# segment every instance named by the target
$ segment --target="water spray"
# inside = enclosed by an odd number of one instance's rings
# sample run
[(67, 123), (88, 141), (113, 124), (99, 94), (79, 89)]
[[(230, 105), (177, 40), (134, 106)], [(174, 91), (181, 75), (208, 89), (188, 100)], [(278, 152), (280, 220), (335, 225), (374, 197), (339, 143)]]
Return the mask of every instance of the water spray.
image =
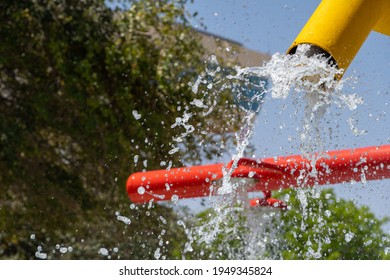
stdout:
[[(299, 179), (306, 173), (305, 186), (329, 185), (346, 182), (359, 182), (363, 180), (380, 180), (390, 178), (390, 145), (383, 146), (371, 147), (328, 152), (319, 154), (315, 157), (316, 161), (311, 161), (304, 156), (299, 155), (284, 157), (260, 159), (256, 160), (243, 158), (235, 160), (226, 165), (222, 163), (209, 165), (176, 168), (136, 173), (129, 176), (126, 187), (129, 198), (136, 203), (141, 203), (208, 196), (218, 194), (219, 182), (223, 179), (225, 167), (233, 169), (228, 173), (231, 178), (246, 178), (252, 180), (252, 185), (247, 188), (247, 192), (256, 191), (262, 191), (265, 197), (256, 199), (250, 202), (250, 206), (266, 206), (280, 208), (285, 208), (285, 204), (270, 197), (269, 191), (299, 186)], [(287, 51), (291, 55), (302, 49), (307, 57), (317, 56), (325, 58), (329, 64), (343, 71), (338, 71), (334, 76), (338, 81), (350, 64), (371, 31), (376, 31), (390, 36), (390, 0), (351, 0), (347, 1), (335, 0), (323, 0)], [(312, 83), (321, 78), (314, 75), (306, 78)], [(309, 176), (314, 172), (316, 176)], [(321, 89), (326, 92), (326, 87)]]

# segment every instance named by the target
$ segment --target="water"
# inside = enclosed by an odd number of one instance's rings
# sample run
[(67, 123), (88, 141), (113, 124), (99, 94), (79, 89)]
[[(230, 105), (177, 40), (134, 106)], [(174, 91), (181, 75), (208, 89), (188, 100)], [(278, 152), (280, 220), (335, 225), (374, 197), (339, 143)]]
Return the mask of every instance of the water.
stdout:
[[(245, 191), (250, 183), (243, 179), (232, 179), (231, 175), (236, 167), (239, 159), (247, 155), (259, 111), (265, 95), (275, 99), (286, 99), (291, 96), (296, 104), (304, 104), (304, 111), (297, 131), (298, 147), (301, 154), (308, 159), (313, 167), (324, 151), (324, 137), (331, 137), (324, 132), (321, 123), (330, 106), (354, 110), (364, 101), (355, 94), (343, 94), (344, 83), (352, 81), (344, 80), (338, 81), (335, 77), (343, 71), (332, 66), (325, 59), (318, 57), (307, 57), (305, 53), (308, 46), (300, 46), (294, 55), (275, 54), (267, 64), (261, 67), (244, 68), (236, 67), (233, 74), (221, 75), (223, 71), (213, 56), (209, 64), (214, 66), (207, 69), (192, 86), (193, 92), (197, 95), (200, 85), (206, 85), (208, 101), (196, 98), (191, 103), (196, 109), (200, 109), (204, 116), (211, 115), (214, 109), (212, 99), (218, 97), (220, 91), (215, 90), (215, 84), (219, 85), (219, 89), (230, 89), (237, 97), (242, 123), (241, 127), (234, 135), (234, 152), (230, 157), (234, 164), (223, 168), (224, 176), (217, 190), (218, 196), (207, 198), (211, 211), (195, 226), (186, 229), (189, 241), (183, 251), (183, 257), (193, 252), (193, 245), (200, 247), (199, 258), (241, 259), (280, 258), (272, 251), (280, 245), (275, 233), (279, 230), (274, 225), (279, 216), (278, 211), (265, 209), (250, 209), (247, 202), (250, 195)], [(310, 216), (319, 221), (318, 227), (322, 226), (321, 221), (323, 215), (331, 216), (330, 211), (325, 209), (320, 214), (312, 212), (307, 200), (319, 197), (319, 192), (316, 188), (308, 189), (308, 178), (316, 178), (317, 171), (313, 168), (309, 173), (301, 173), (297, 183), (299, 187), (298, 197), (303, 218), (300, 225), (302, 231), (306, 228), (305, 220)], [(314, 236), (307, 241), (306, 258), (322, 258), (322, 245), (330, 242), (328, 236)], [(194, 131), (194, 127), (187, 124), (192, 115), (190, 107), (173, 126), (182, 126), (184, 130), (177, 142)], [(247, 77), (260, 77), (257, 81), (266, 79), (272, 83), (268, 88), (254, 83)], [(245, 93), (245, 87), (260, 86), (258, 92), (248, 97)], [(355, 127), (354, 119), (348, 120), (354, 135), (365, 133)], [(227, 125), (232, 126), (235, 119), (227, 120)], [(346, 240), (352, 240), (351, 234), (346, 232)], [(178, 145), (173, 147), (173, 153), (179, 149)], [(226, 143), (219, 148), (225, 148)]]
[[(324, 142), (331, 137), (323, 128), (322, 122), (330, 107), (335, 106), (342, 109), (354, 110), (364, 102), (358, 95), (343, 93), (343, 86), (348, 80), (337, 81), (333, 78), (343, 72), (327, 64), (326, 60), (316, 57), (305, 57), (305, 46), (301, 46), (294, 55), (275, 54), (267, 64), (261, 67), (243, 68), (237, 67), (228, 71), (220, 67), (215, 57), (211, 57), (207, 68), (191, 86), (195, 97), (187, 106), (177, 105), (182, 114), (169, 126), (173, 129), (179, 129), (179, 134), (173, 138), (169, 153), (173, 155), (186, 148), (184, 139), (198, 133), (214, 139), (215, 147), (204, 146), (205, 156), (209, 150), (219, 159), (232, 164), (223, 168), (223, 178), (212, 190), (217, 196), (206, 197), (205, 202), (208, 209), (201, 218), (194, 218), (194, 213), (182, 213), (177, 225), (183, 229), (188, 239), (181, 250), (182, 258), (221, 259), (278, 259), (283, 257), (277, 252), (284, 242), (278, 238), (279, 228), (274, 225), (280, 223), (280, 212), (273, 209), (249, 208), (248, 199), (254, 196), (261, 196), (261, 193), (249, 194), (246, 189), (254, 182), (249, 179), (232, 179), (231, 175), (236, 167), (240, 158), (252, 155), (254, 151), (251, 142), (265, 97), (281, 100), (291, 99), (297, 107), (295, 117), (298, 123), (295, 136), (298, 151), (308, 159), (313, 167), (324, 150)], [(316, 177), (316, 170), (312, 169), (310, 173), (302, 173), (297, 182), (298, 188), (299, 211), (303, 216), (297, 225), (298, 230), (305, 231), (311, 221), (315, 220), (317, 229), (324, 227), (324, 219), (332, 216), (332, 212), (319, 204), (318, 211), (314, 211), (310, 201), (319, 198), (320, 192), (315, 188), (308, 188), (308, 179)], [(307, 258), (321, 258), (323, 254), (323, 247), (332, 241), (330, 236), (312, 234), (305, 243), (305, 252), (297, 252)], [(159, 216), (157, 220), (160, 226), (160, 231), (156, 236), (156, 247), (151, 249), (156, 260), (166, 259), (164, 252), (166, 230), (169, 226), (165, 217)], [(68, 244), (58, 244), (54, 250), (37, 245), (35, 255), (39, 259), (47, 259), (49, 254), (68, 254), (75, 250)], [(234, 106), (235, 115), (226, 115), (217, 105), (216, 100), (225, 94), (235, 94), (235, 105), (230, 104), (226, 106)], [(102, 247), (96, 249), (97, 255), (108, 258), (121, 251), (116, 247)], [(115, 212), (115, 222), (121, 223), (125, 226), (133, 226), (137, 221), (119, 212)], [(357, 120), (351, 117), (347, 120), (353, 135), (362, 135), (367, 132), (359, 128)], [(210, 126), (205, 128), (190, 124), (195, 115), (210, 119)], [(130, 210), (145, 209), (144, 215), (150, 216), (153, 209), (153, 202), (142, 206), (130, 205)], [(346, 231), (343, 236), (346, 243), (352, 242), (356, 236), (351, 231)], [(221, 130), (229, 136), (224, 143), (216, 136)], [(172, 162), (161, 161), (160, 165), (168, 170), (172, 167)], [(170, 204), (180, 205), (179, 196), (173, 196)], [(142, 116), (136, 110), (131, 113), (136, 120)], [(142, 161), (141, 156), (134, 155), (134, 163)], [(31, 233), (30, 240), (36, 240), (35, 234)], [(139, 188), (140, 194), (147, 191), (143, 188)], [(143, 161), (143, 166), (147, 167), (147, 162)], [(362, 179), (366, 176), (363, 170)], [(199, 141), (198, 146), (204, 145)], [(371, 244), (368, 239), (367, 246)]]

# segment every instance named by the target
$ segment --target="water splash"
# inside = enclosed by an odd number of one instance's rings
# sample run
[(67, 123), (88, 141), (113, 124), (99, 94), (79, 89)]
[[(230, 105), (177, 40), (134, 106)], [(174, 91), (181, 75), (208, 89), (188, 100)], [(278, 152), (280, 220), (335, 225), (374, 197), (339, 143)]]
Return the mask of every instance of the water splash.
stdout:
[[(192, 86), (194, 93), (198, 92), (200, 85), (205, 84), (210, 92), (207, 96), (217, 95), (219, 91), (212, 91), (218, 83), (220, 88), (232, 90), (239, 100), (245, 95), (245, 88), (254, 84), (247, 81), (249, 77), (257, 77), (271, 81), (272, 86), (268, 88), (263, 87), (261, 94), (254, 94), (246, 104), (261, 104), (265, 94), (271, 94), (271, 98), (286, 99), (290, 94), (299, 103), (305, 102), (304, 114), (299, 131), (299, 149), (302, 155), (309, 160), (313, 168), (317, 160), (324, 155), (321, 121), (331, 105), (336, 105), (341, 108), (356, 109), (358, 105), (362, 104), (363, 100), (355, 94), (346, 94), (342, 92), (344, 84), (347, 80), (338, 81), (336, 77), (344, 71), (332, 65), (325, 58), (316, 56), (310, 57), (305, 56), (308, 46), (298, 46), (297, 53), (293, 55), (275, 54), (269, 62), (261, 67), (243, 68), (235, 67), (234, 72), (227, 75), (223, 78), (212, 82), (204, 75), (200, 75), (198, 79)], [(191, 243), (206, 244), (206, 248), (211, 246), (223, 233), (225, 245), (231, 242), (241, 242), (241, 250), (225, 252), (224, 258), (273, 258), (269, 251), (269, 243), (279, 243), (273, 237), (276, 229), (271, 226), (278, 217), (278, 213), (256, 210), (256, 214), (250, 210), (245, 202), (249, 198), (246, 190), (248, 183), (241, 179), (232, 179), (231, 176), (237, 166), (238, 160), (243, 157), (252, 137), (256, 118), (261, 106), (238, 106), (238, 107), (243, 115), (243, 124), (240, 130), (235, 133), (236, 151), (232, 156), (232, 164), (223, 168), (224, 177), (217, 188), (219, 196), (215, 198), (209, 198), (213, 212), (203, 223), (189, 231), (189, 242), (186, 247), (192, 250)], [(307, 196), (319, 196), (319, 192), (315, 189), (307, 189), (309, 179), (315, 179), (317, 175), (316, 169), (312, 168), (308, 173), (303, 172), (297, 182), (299, 189), (298, 197), (303, 217), (301, 227), (305, 228), (305, 220), (310, 213)], [(306, 256), (310, 258), (321, 258), (321, 244), (329, 242), (326, 236), (320, 239), (314, 238), (318, 246), (315, 251), (312, 247), (312, 241), (308, 240)], [(202, 100), (197, 98), (190, 103), (199, 109), (203, 109), (203, 115), (208, 115), (213, 111), (216, 103), (209, 100)], [(217, 66), (212, 69), (206, 69), (207, 77), (214, 77), (221, 71), (221, 67)], [(235, 225), (239, 220), (244, 221), (245, 229), (239, 234)], [(329, 211), (325, 211), (325, 215), (329, 215)], [(320, 215), (317, 221), (322, 221)], [(211, 62), (216, 63), (214, 57)], [(184, 253), (191, 251), (185, 249)]]

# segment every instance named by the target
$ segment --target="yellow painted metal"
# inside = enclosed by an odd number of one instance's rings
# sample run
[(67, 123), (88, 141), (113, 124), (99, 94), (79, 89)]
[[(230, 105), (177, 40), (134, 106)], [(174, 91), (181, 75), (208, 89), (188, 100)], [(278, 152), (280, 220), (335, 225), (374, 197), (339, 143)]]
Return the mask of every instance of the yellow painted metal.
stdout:
[(299, 34), (287, 52), (290, 53), (295, 47), (301, 44), (310, 44), (319, 47), (329, 53), (337, 63), (339, 68), (346, 70), (364, 42), (372, 30), (380, 32), (390, 36), (390, 0), (323, 0)]
[(390, 1), (388, 0), (381, 0), (382, 2), (385, 1), (385, 3), (383, 7), (385, 9), (382, 11), (382, 15), (374, 27), (374, 31), (390, 36)]

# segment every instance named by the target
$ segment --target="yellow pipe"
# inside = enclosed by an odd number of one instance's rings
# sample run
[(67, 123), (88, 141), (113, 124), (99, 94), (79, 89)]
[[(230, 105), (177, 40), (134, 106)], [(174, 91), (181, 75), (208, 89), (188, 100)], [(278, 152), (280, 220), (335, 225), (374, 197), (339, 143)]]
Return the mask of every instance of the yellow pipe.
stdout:
[(287, 52), (291, 54), (295, 52), (297, 46), (301, 44), (309, 44), (313, 46), (312, 54), (323, 54), (331, 59), (341, 69), (346, 70), (364, 42), (372, 30), (385, 34), (390, 36), (390, 0), (323, 0), (318, 7), (299, 34)]

